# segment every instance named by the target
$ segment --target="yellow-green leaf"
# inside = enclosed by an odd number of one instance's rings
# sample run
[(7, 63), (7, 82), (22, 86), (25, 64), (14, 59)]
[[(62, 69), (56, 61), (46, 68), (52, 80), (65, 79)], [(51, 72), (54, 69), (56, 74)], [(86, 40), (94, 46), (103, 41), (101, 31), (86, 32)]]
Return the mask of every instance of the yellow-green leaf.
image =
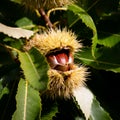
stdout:
[(68, 5), (68, 10), (72, 11), (74, 13), (75, 17), (73, 18), (75, 18), (70, 25), (70, 27), (76, 23), (77, 21), (81, 19), (83, 23), (93, 31), (92, 44), (92, 55), (95, 56), (95, 51), (97, 43), (97, 32), (96, 27), (92, 18), (91, 17), (85, 10), (78, 6), (74, 4), (73, 4), (69, 6)]
[(114, 34), (106, 32), (99, 32), (99, 38), (97, 43), (101, 45), (103, 45), (107, 47), (113, 47), (117, 44), (120, 43), (120, 34)]
[(84, 63), (84, 64), (92, 67), (98, 69), (102, 69), (108, 71), (112, 71), (118, 73), (116, 72), (120, 72), (120, 57), (119, 55), (120, 51), (119, 47), (120, 49), (120, 45), (118, 45), (111, 49), (112, 48), (101, 48), (97, 49), (95, 55), (96, 53), (96, 59), (92, 56), (91, 51), (91, 49), (87, 48), (85, 49), (81, 52), (76, 55), (76, 61), (77, 59), (79, 63), (80, 62)]
[(39, 92), (31, 87), (28, 83), (28, 81), (26, 80), (21, 79), (18, 86), (18, 92), (17, 90), (16, 100), (17, 104), (16, 106), (16, 110), (13, 115), (12, 120), (36, 120), (34, 119), (38, 118), (39, 114), (41, 110), (41, 102), (39, 94)]
[(18, 51), (19, 57), (19, 59), (21, 63), (21, 67), (25, 76), (25, 79), (27, 79), (31, 85), (35, 88), (37, 88), (37, 89), (42, 91), (42, 90), (46, 89), (47, 85), (48, 78), (47, 73), (48, 69), (48, 65), (46, 61), (44, 56), (40, 54), (40, 53), (37, 49), (33, 48), (28, 52), (24, 52)]

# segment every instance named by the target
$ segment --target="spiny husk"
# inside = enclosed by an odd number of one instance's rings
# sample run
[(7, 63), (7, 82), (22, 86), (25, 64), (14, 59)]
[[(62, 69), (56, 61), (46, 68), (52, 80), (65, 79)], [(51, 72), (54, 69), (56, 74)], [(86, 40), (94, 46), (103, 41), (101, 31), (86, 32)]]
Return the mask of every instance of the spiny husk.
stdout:
[(61, 7), (67, 5), (68, 5), (74, 2), (74, 0), (22, 0), (22, 4), (26, 6), (27, 8), (38, 9), (42, 8), (47, 9), (47, 10), (52, 8)]
[(52, 50), (57, 49), (61, 49), (67, 47), (69, 47), (71, 51), (72, 53), (73, 51), (73, 53), (78, 51), (82, 46), (82, 44), (81, 44), (76, 40), (76, 36), (73, 32), (69, 31), (66, 31), (68, 30), (64, 28), (63, 30), (58, 29), (56, 30), (52, 30), (54, 29), (47, 31), (49, 32), (45, 32), (41, 34), (37, 34), (28, 42), (27, 46), (33, 46), (37, 48), (41, 53), (45, 55), (49, 53)]
[(85, 85), (86, 78), (88, 74), (87, 70), (88, 69), (83, 66), (79, 67), (75, 65), (74, 64), (74, 69), (72, 70), (61, 73), (56, 70), (50, 69), (48, 72), (49, 80), (47, 93), (50, 97), (54, 99), (57, 98), (63, 98), (67, 99), (71, 97), (73, 93), (73, 90), (77, 88), (81, 87)]
[[(73, 63), (72, 67), (70, 70), (66, 71), (60, 71), (50, 68), (48, 71), (49, 80), (48, 84), (48, 88), (46, 92), (45, 92), (47, 96), (49, 96), (54, 99), (58, 97), (65, 98), (70, 98), (73, 93), (72, 93), (74, 89), (75, 89), (78, 87), (84, 86), (84, 83), (88, 74), (87, 69), (86, 67), (82, 66), (79, 67)], [(61, 50), (65, 48), (69, 48), (71, 53), (74, 55), (74, 53), (78, 51), (82, 46), (81, 43), (77, 42), (79, 41), (75, 39), (77, 38), (76, 36), (73, 32), (69, 31), (65, 28), (62, 30), (59, 29), (55, 30), (52, 29), (48, 31), (41, 34), (38, 34), (33, 37), (27, 44), (27, 48), (32, 47), (32, 46), (37, 48), (42, 54), (46, 56), (48, 54), (52, 51), (53, 53), (55, 49)]]

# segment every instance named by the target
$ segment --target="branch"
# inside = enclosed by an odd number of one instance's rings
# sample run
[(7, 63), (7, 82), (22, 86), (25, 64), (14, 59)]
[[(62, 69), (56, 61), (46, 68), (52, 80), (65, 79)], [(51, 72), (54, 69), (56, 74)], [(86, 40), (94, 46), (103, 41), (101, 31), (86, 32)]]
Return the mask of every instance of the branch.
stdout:
[(47, 26), (51, 28), (53, 28), (53, 24), (51, 22), (49, 18), (46, 14), (43, 8), (40, 8), (39, 11), (41, 15), (45, 21)]

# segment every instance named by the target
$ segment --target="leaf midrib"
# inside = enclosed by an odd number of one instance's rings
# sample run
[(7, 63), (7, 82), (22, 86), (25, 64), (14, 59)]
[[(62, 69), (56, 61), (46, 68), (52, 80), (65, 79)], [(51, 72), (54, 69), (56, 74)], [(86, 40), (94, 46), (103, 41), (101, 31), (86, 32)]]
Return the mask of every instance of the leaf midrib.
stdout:
[(24, 106), (24, 111), (23, 120), (26, 120), (26, 116), (27, 106), (27, 100), (28, 88), (27, 90), (28, 86), (28, 82), (26, 80), (25, 87), (25, 93)]
[(111, 65), (115, 66), (120, 67), (120, 64), (117, 64), (109, 62), (102, 61), (90, 59), (81, 57), (79, 59), (91, 62), (101, 63), (104, 64)]
[(30, 60), (31, 66), (32, 66), (35, 73), (38, 79), (40, 78), (39, 74), (36, 69), (34, 65), (34, 63), (33, 63), (31, 58), (27, 52), (24, 53), (27, 55), (29, 62)]

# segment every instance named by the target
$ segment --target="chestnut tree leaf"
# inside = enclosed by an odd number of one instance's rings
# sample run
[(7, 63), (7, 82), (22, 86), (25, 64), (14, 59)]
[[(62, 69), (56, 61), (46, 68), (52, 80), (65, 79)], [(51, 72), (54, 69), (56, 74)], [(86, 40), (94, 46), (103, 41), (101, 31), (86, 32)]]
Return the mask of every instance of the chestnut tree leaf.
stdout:
[(9, 89), (8, 88), (3, 86), (2, 83), (2, 79), (1, 81), (2, 77), (0, 80), (0, 100), (3, 96), (4, 95), (9, 93)]
[(120, 43), (120, 34), (115, 34), (107, 32), (99, 32), (98, 37), (99, 38), (97, 43), (101, 45), (103, 45), (107, 47), (113, 47), (117, 44)]
[(26, 29), (30, 29), (34, 27), (35, 27), (35, 26), (32, 21), (33, 20), (31, 20), (26, 17), (24, 17), (20, 19), (15, 22), (15, 25), (21, 28)]
[(88, 120), (112, 120), (111, 116), (109, 114), (105, 109), (102, 109), (104, 108), (100, 106), (100, 104), (95, 97), (95, 95), (93, 101), (92, 105), (90, 119)]
[(93, 94), (89, 91), (90, 90), (85, 87), (79, 87), (73, 90), (73, 95), (77, 105), (78, 105), (78, 108), (82, 110), (81, 111), (84, 115), (85, 116), (81, 115), (87, 119), (85, 120), (89, 120), (88, 119), (91, 113), (92, 102), (93, 100)]
[(41, 120), (52, 120), (53, 116), (54, 118), (55, 116), (58, 111), (58, 106), (56, 104), (52, 104), (52, 105), (49, 111), (47, 109), (47, 113), (45, 110), (44, 115), (42, 115)]
[(68, 6), (68, 10), (72, 11), (74, 14), (75, 15), (71, 16), (73, 19), (70, 25), (68, 26), (70, 27), (75, 24), (78, 20), (82, 20), (83, 23), (93, 31), (92, 44), (92, 55), (95, 56), (95, 51), (97, 43), (97, 32), (96, 27), (92, 18), (91, 17), (85, 10), (78, 6), (74, 4)]
[(112, 71), (118, 73), (120, 72), (120, 55), (119, 57), (120, 49), (120, 44), (116, 46), (111, 49), (112, 48), (107, 48), (105, 47), (97, 49), (96, 50), (96, 59), (92, 56), (91, 51), (91, 50), (92, 49), (88, 48), (83, 49), (83, 51), (78, 53), (77, 53), (75, 57), (77, 62), (82, 63), (86, 65), (90, 66), (97, 69), (100, 69), (108, 71)]
[(92, 120), (112, 120), (109, 114), (101, 107), (99, 102), (97, 100), (93, 94), (88, 88), (84, 87), (81, 87), (73, 90), (73, 94), (75, 101), (76, 105), (79, 106), (79, 107), (85, 116), (86, 120), (89, 120), (87, 119)]
[(32, 86), (37, 89), (41, 91), (46, 89), (47, 87), (48, 78), (47, 73), (48, 69), (48, 65), (45, 58), (37, 49), (33, 48), (30, 51), (26, 52), (24, 52), (18, 51), (19, 59), (21, 63), (21, 67), (25, 76), (25, 80), (26, 78)]
[(12, 120), (36, 120), (34, 119), (38, 118), (39, 115), (41, 110), (41, 100), (39, 94), (39, 92), (31, 87), (28, 82), (27, 80), (21, 79), (18, 85), (18, 89), (16, 97), (17, 106), (16, 104), (16, 110), (13, 115), (12, 118)]
[(22, 3), (22, 0), (10, 0), (10, 1), (20, 4)]
[(34, 33), (33, 31), (20, 28), (14, 27), (10, 27), (5, 25), (1, 23), (0, 24), (0, 32), (2, 32), (4, 34), (8, 35), (10, 37), (17, 38), (15, 39), (23, 38), (27, 38), (27, 39), (31, 37)]

